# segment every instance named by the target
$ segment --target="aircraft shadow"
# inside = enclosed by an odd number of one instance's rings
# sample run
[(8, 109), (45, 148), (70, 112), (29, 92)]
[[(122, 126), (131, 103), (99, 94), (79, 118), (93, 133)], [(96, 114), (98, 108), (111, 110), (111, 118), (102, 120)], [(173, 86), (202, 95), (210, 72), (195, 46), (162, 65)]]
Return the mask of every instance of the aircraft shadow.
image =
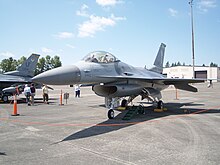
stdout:
[(200, 106), (204, 104), (183, 103), (166, 103), (165, 105), (168, 110), (168, 111), (160, 113), (154, 112), (153, 109), (155, 107), (151, 106), (145, 107), (145, 114), (138, 114), (132, 119), (127, 121), (123, 120), (122, 119), (126, 112), (127, 111), (124, 111), (115, 117), (114, 119), (108, 120), (90, 127), (78, 132), (74, 133), (60, 141), (60, 142), (81, 139), (95, 136), (119, 130), (123, 128), (127, 127), (143, 122), (149, 121), (157, 118), (161, 118), (166, 116), (177, 115), (181, 115), (186, 114), (185, 109), (187, 109), (187, 114), (188, 112), (193, 113), (220, 113), (220, 110), (216, 109), (209, 109), (187, 108), (181, 108), (184, 106)]
[(6, 156), (8, 155), (4, 152), (0, 152), (0, 156)]
[[(19, 98), (17, 101), (18, 104), (26, 104), (26, 98)], [(43, 105), (44, 101), (43, 103), (43, 98), (40, 98), (36, 97), (38, 98), (34, 98), (34, 103), (40, 103), (38, 104), (42, 103)], [(56, 98), (49, 98), (49, 103), (56, 103), (58, 99)], [(14, 101), (12, 99), (10, 102), (6, 103), (1, 103), (4, 104), (9, 104), (7, 103), (13, 104)]]

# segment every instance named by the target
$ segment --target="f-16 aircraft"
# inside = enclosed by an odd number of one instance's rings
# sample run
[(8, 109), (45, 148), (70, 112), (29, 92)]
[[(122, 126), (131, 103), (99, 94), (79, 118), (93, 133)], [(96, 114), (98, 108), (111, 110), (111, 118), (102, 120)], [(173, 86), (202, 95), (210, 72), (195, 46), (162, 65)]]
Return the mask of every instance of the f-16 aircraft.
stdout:
[(32, 79), (31, 79), (34, 75), (34, 71), (36, 67), (38, 60), (38, 59), (40, 55), (36, 54), (32, 54), (22, 65), (17, 68), (17, 70), (8, 72), (1, 74), (0, 75), (0, 93), (1, 99), (5, 102), (9, 101), (8, 100), (8, 96), (10, 96), (14, 94), (15, 91), (16, 93), (16, 86), (22, 87), (20, 85), (25, 83), (29, 83), (32, 82)]
[(118, 98), (124, 98), (128, 97), (128, 99), (122, 99), (121, 105), (124, 106), (131, 102), (135, 98), (140, 95), (142, 99), (146, 98), (155, 102), (157, 102), (157, 108), (162, 108), (163, 106), (161, 91), (166, 88), (170, 85), (174, 85), (176, 88), (184, 90), (193, 92), (197, 92), (197, 88), (194, 87), (188, 84), (191, 83), (195, 83), (204, 82), (204, 80), (191, 79), (167, 78), (162, 75), (163, 67), (164, 55), (166, 44), (161, 43), (159, 50), (154, 63), (154, 67), (150, 69), (134, 67), (125, 63), (121, 61), (109, 52), (101, 51), (96, 51), (92, 52), (87, 55), (80, 61), (74, 65), (56, 68), (45, 72), (38, 75), (33, 78), (33, 82), (42, 83), (50, 85), (57, 85), (88, 84), (92, 84), (92, 89), (96, 94), (100, 96), (105, 97), (106, 102), (106, 106), (109, 107), (108, 115), (109, 119), (114, 118), (114, 105)]

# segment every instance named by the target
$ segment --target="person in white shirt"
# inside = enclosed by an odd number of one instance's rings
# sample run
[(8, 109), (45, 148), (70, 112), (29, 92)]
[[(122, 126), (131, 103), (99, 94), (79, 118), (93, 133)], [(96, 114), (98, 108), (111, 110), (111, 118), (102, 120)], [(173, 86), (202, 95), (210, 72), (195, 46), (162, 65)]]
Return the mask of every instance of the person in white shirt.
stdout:
[(26, 101), (28, 106), (32, 105), (30, 103), (31, 90), (29, 86), (27, 85), (29, 84), (26, 84), (24, 89), (24, 93), (26, 97)]
[(42, 89), (43, 91), (43, 102), (47, 104), (49, 104), (48, 100), (49, 98), (48, 92), (49, 93), (47, 85), (44, 85)]
[(78, 84), (76, 84), (74, 85), (75, 89), (75, 97), (80, 97), (80, 86), (82, 85)]

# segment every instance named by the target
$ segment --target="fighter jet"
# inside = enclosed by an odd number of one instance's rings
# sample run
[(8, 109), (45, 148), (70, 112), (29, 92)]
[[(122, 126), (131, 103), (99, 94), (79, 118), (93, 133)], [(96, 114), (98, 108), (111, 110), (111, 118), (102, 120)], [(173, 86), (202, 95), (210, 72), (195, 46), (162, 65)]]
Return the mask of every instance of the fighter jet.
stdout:
[(34, 76), (34, 71), (36, 67), (38, 60), (38, 59), (40, 55), (36, 54), (32, 54), (22, 65), (17, 68), (17, 70), (8, 72), (1, 74), (0, 75), (0, 96), (3, 101), (6, 102), (8, 101), (8, 96), (9, 96), (13, 95), (16, 91), (16, 86), (18, 86), (21, 91), (21, 87), (22, 88), (21, 84), (33, 82), (31, 78)]
[[(204, 82), (204, 80), (190, 79), (168, 78), (164, 77), (162, 73), (163, 69), (163, 65), (165, 49), (166, 45), (161, 43), (159, 50), (154, 63), (154, 67), (150, 69), (134, 67), (123, 62), (110, 53), (105, 51), (96, 51), (92, 52), (87, 55), (80, 61), (73, 65), (56, 68), (45, 72), (38, 75), (33, 78), (33, 82), (42, 83), (50, 85), (57, 85), (88, 84), (92, 84), (92, 90), (99, 96), (105, 97), (105, 103), (106, 107), (109, 107), (108, 115), (109, 119), (114, 118), (114, 106), (118, 98), (122, 98), (121, 105), (125, 106), (129, 103), (135, 98), (140, 95), (142, 99), (146, 98), (153, 101), (157, 103), (157, 108), (162, 108), (163, 106), (161, 91), (166, 88), (170, 85), (174, 85), (176, 88), (184, 90), (193, 92), (197, 92), (197, 88), (194, 87), (188, 84), (191, 83), (195, 83)], [(122, 99), (127, 98), (129, 99)]]

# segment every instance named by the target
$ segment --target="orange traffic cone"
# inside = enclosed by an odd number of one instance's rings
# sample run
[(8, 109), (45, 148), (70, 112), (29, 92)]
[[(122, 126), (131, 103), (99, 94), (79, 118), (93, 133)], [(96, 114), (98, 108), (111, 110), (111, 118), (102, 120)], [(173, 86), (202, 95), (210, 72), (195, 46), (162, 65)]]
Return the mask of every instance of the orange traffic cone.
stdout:
[(19, 114), (17, 112), (17, 95), (15, 93), (14, 98), (13, 111), (13, 112), (12, 116), (19, 116)]
[(62, 102), (62, 91), (61, 89), (60, 100), (60, 104), (58, 105), (64, 105)]

